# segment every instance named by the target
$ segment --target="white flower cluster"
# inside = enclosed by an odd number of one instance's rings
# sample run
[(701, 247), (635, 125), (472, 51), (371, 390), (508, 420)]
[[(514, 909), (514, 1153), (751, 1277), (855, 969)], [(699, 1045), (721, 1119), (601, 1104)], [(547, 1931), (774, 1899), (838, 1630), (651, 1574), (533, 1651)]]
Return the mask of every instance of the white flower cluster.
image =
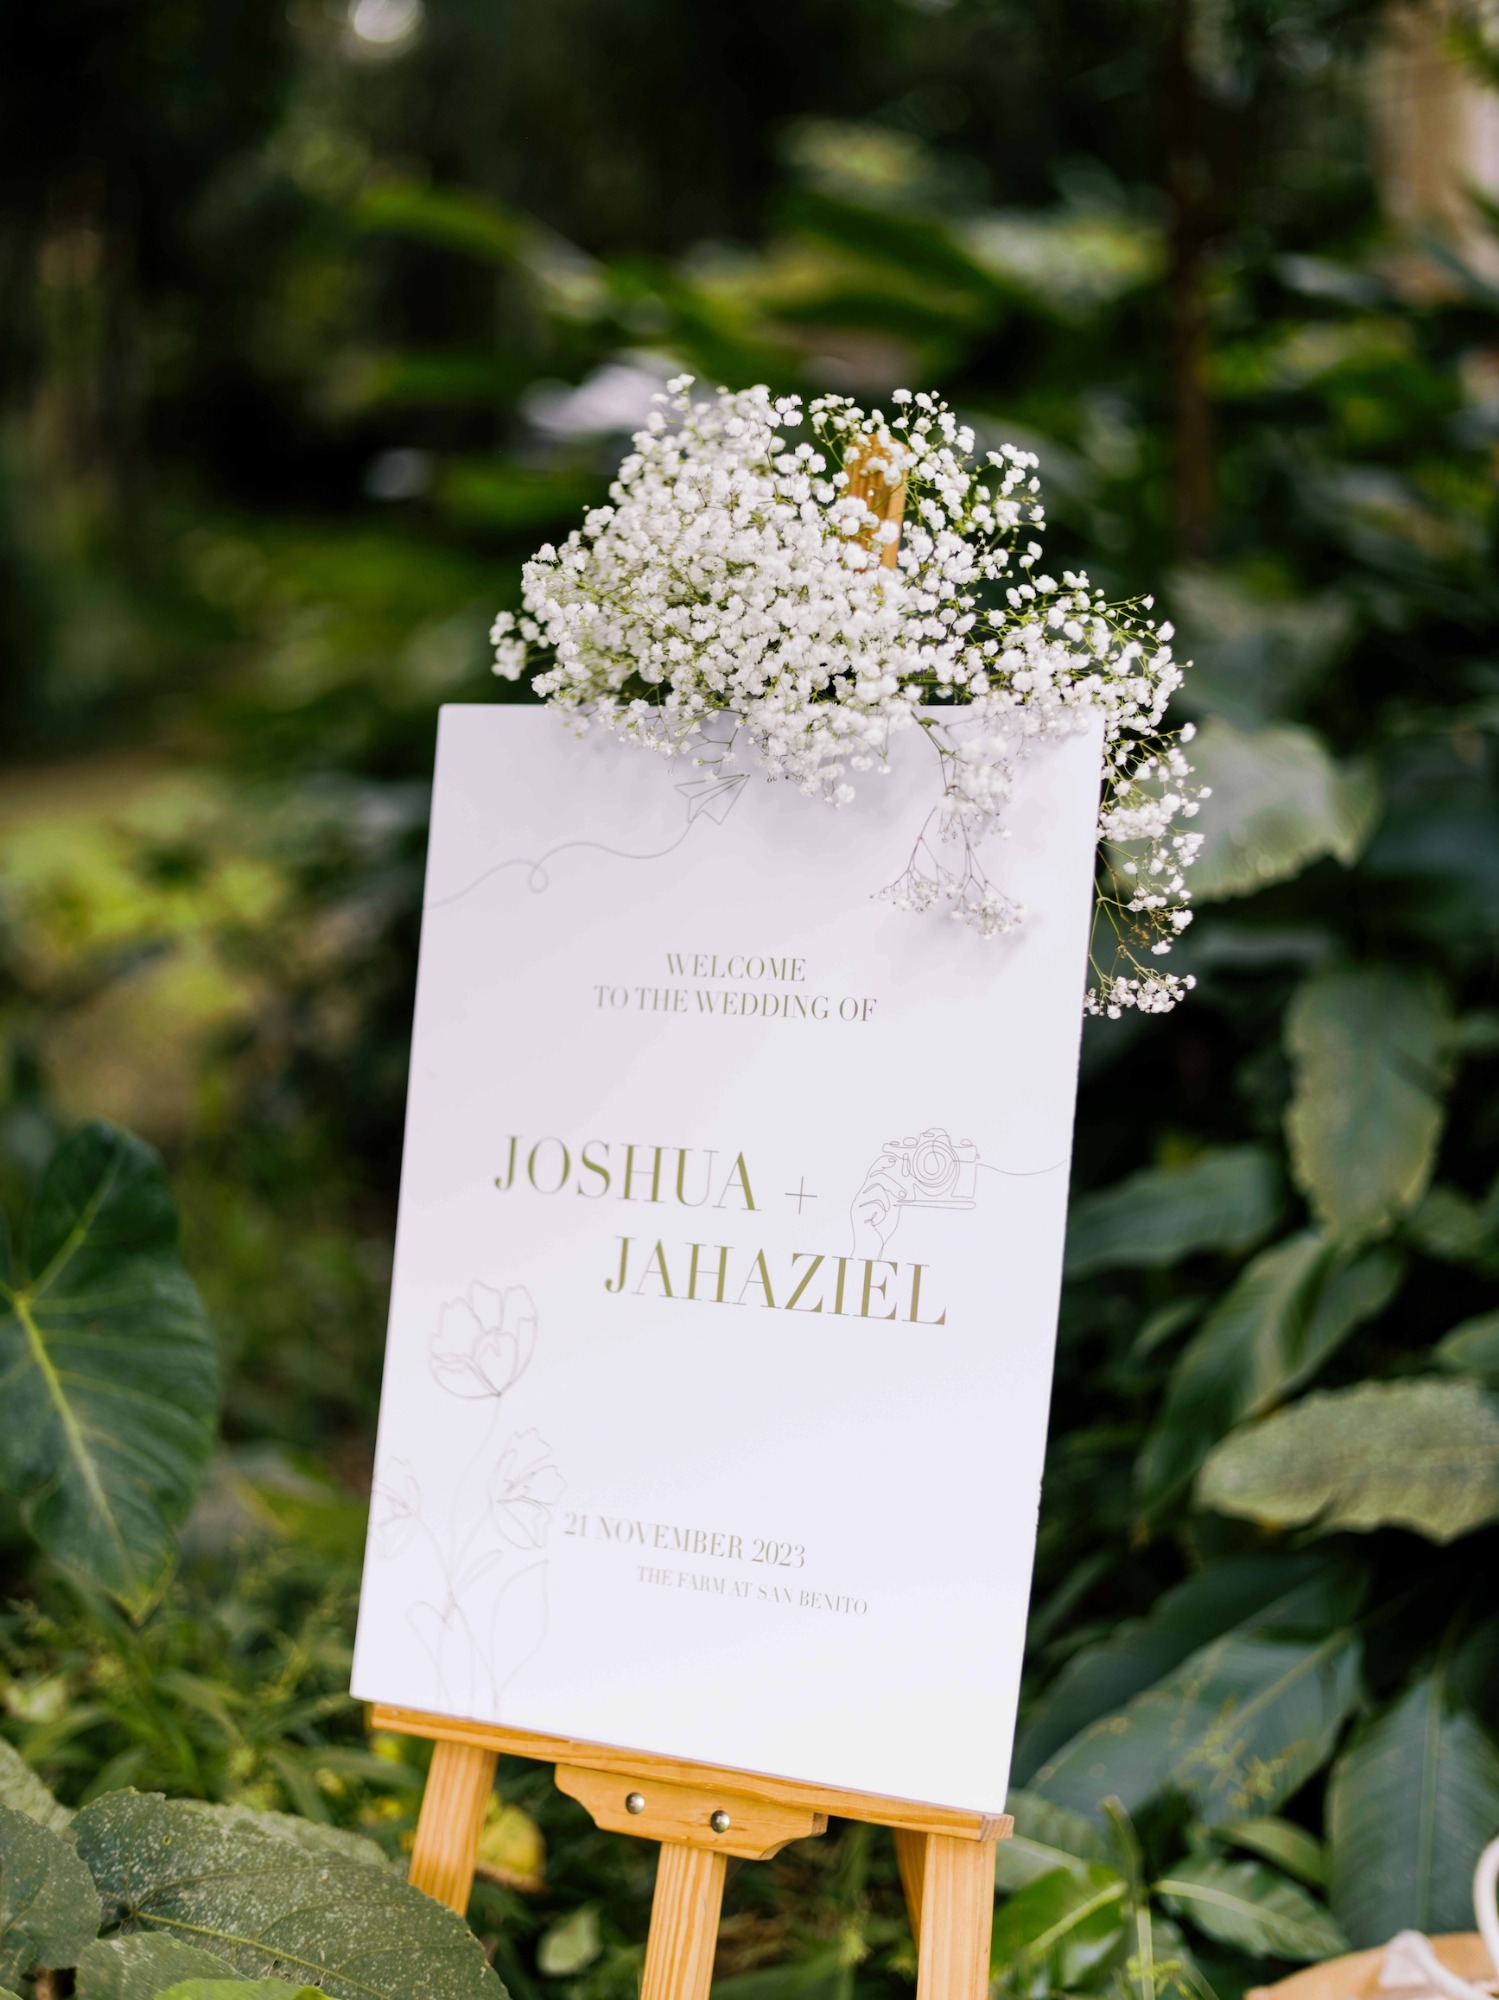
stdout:
[(1001, 825), (1018, 761), (1034, 743), (1104, 718), (1107, 768), (1099, 832), (1107, 855), (1098, 906), (1116, 936), (1109, 966), (1096, 964), (1090, 1011), (1165, 1010), (1191, 985), (1150, 966), (1189, 921), (1184, 876), (1199, 840), (1178, 825), (1198, 809), (1179, 743), (1161, 735), (1164, 707), (1182, 675), (1170, 652), (1171, 629), (1149, 621), (1150, 600), (1110, 605), (1082, 574), (1036, 575), (1043, 517), (1033, 456), (1007, 444), (974, 466), (974, 436), (937, 397), (897, 390), (891, 418), (839, 396), (773, 397), (762, 387), (695, 402), (686, 376), (670, 384), (601, 506), (559, 548), (544, 547), (524, 570), (524, 616), (501, 613), (493, 628), (496, 673), (515, 679), (537, 647), (551, 654), (534, 687), (584, 727), (593, 720), (669, 756), (702, 754), (706, 720), (727, 710), (737, 721), (731, 759), (741, 738), (767, 770), (836, 805), (851, 801), (857, 776), (883, 767), (896, 730), (923, 728), (941, 759), (942, 793), (901, 877), (882, 892), (903, 909), (943, 906), (987, 935), (1010, 929), (1024, 914), (984, 873), (978, 849)]

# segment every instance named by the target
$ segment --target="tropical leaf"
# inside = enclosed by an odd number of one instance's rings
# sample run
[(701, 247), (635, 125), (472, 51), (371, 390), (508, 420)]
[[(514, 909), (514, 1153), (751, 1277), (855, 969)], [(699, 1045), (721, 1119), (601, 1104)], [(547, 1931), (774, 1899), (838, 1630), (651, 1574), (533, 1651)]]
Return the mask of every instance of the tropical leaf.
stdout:
[(1016, 1891), (1060, 1867), (1079, 1874), (1087, 1864), (1104, 1858), (1106, 1843), (1096, 1824), (1082, 1815), (1026, 1791), (1011, 1791), (1005, 1807), (1014, 1820), (1013, 1834), (996, 1845), (996, 1886), (1003, 1891)]
[(1028, 1784), (1034, 1772), (1075, 1735), (1102, 1716), (1110, 1715), (1159, 1681), (1207, 1642), (1287, 1601), (1327, 1568), (1322, 1558), (1223, 1558), (1161, 1595), (1145, 1618), (1121, 1622), (1100, 1642), (1079, 1651), (1064, 1667), (1030, 1712), (1016, 1742), (1012, 1771), (1020, 1784)]
[(1491, 1274), (1499, 1269), (1499, 1177), (1495, 1178), (1484, 1197), (1476, 1201), (1453, 1187), (1442, 1185), (1432, 1186), (1406, 1220), (1403, 1233), (1427, 1255), (1444, 1262), (1472, 1265)]
[(1357, 622), (1348, 598), (1332, 591), (1311, 599), (1273, 596), (1258, 577), (1250, 584), (1228, 572), (1198, 566), (1177, 571), (1170, 580), (1171, 605), (1178, 631), (1178, 654), (1194, 663), (1180, 698), (1192, 712), (1216, 714), (1237, 725), (1252, 728), (1272, 720), (1347, 647)]
[(1131, 1815), (1168, 1790), (1185, 1795), (1209, 1825), (1272, 1811), (1322, 1765), (1357, 1698), (1360, 1646), (1353, 1633), (1339, 1627), (1320, 1638), (1282, 1635), (1285, 1610), (1279, 1608), (1267, 1617), (1224, 1635), (1193, 1653), (1177, 1671), (1114, 1714), (1090, 1724), (1033, 1775), (1031, 1790), (1094, 1818), (1104, 1817), (1104, 1801), (1114, 1799)]
[(1314, 1232), (1304, 1232), (1266, 1250), (1247, 1267), (1181, 1352), (1174, 1366), (1160, 1417), (1139, 1458), (1135, 1477), (1146, 1512), (1158, 1509), (1190, 1480), (1213, 1445), (1238, 1423), (1265, 1411), (1309, 1380), (1357, 1326), (1380, 1314), (1393, 1296), (1403, 1270), (1399, 1258), (1387, 1248), (1375, 1248), (1352, 1260), (1348, 1246)]
[(26, 1275), (12, 1271), (0, 1236), (0, 1393), (6, 1413), (0, 1432), (0, 1484), (21, 1497), (27, 1526), (46, 1550), (90, 1575), (135, 1613), (145, 1608), (174, 1558), (172, 1528), (184, 1518), (203, 1474), (213, 1438), (219, 1387), (217, 1351), (199, 1295), (177, 1259), (175, 1212), (157, 1156), (141, 1142), (102, 1123), (83, 1128), (55, 1154), (43, 1181), (31, 1229)]
[(84, 1863), (66, 1840), (26, 1815), (0, 1805), (0, 1981), (17, 1984), (36, 1967), (69, 1968), (98, 1933), (101, 1917), (100, 1897)]
[(358, 223), (371, 230), (394, 233), (522, 273), (539, 287), (544, 302), (571, 315), (596, 310), (608, 298), (605, 272), (585, 253), (526, 214), (506, 208), (491, 195), (464, 188), (439, 188), (415, 181), (391, 179), (365, 192), (354, 210)]
[(886, 209), (802, 188), (787, 198), (783, 209), (793, 226), (878, 265), (902, 282), (929, 293), (934, 285), (948, 293), (943, 305), (949, 315), (967, 309), (997, 315), (1007, 304), (1022, 303), (1034, 310), (1033, 302), (1023, 291), (978, 260), (943, 224), (923, 217), (897, 215)]
[(108, 1920), (132, 1931), (147, 1930), (212, 1950), (244, 1977), (315, 1980), (324, 1992), (352, 2000), (500, 2000), (504, 1991), (462, 1919), (391, 1874), (334, 1852), (312, 1852), (283, 1830), (267, 1828), (251, 1812), (114, 1792), (81, 1809), (73, 1823), (78, 1849), (104, 1896)]
[(223, 1957), (173, 1937), (142, 1932), (99, 1940), (89, 1945), (78, 1958), (75, 1977), (77, 2000), (154, 2000), (171, 1987), (189, 1979), (234, 1979), (234, 1969)]
[(1326, 1910), (1300, 1886), (1258, 1861), (1232, 1861), (1212, 1854), (1185, 1859), (1154, 1885), (1169, 1907), (1214, 1939), (1250, 1954), (1302, 1961), (1330, 1958), (1349, 1949), (1346, 1940)]
[(57, 1833), (63, 1833), (72, 1821), (73, 1813), (56, 1799), (8, 1740), (0, 1739), (0, 1804), (28, 1816)]
[(538, 1893), (545, 1885), (546, 1846), (542, 1832), (533, 1819), (517, 1805), (501, 1800), (497, 1794), (491, 1796), (479, 1841), (476, 1866), (482, 1878), (527, 1893)]
[(1472, 1374), (1491, 1381), (1499, 1381), (1499, 1312), (1492, 1312), (1463, 1322), (1442, 1338), (1434, 1351), (1434, 1358), (1441, 1366), (1454, 1372)]
[(367, 229), (393, 232), (495, 263), (510, 264), (522, 261), (533, 226), (490, 197), (467, 189), (433, 188), (416, 182), (389, 180), (365, 194), (356, 211), (357, 220)]
[(586, 1903), (564, 1914), (542, 1934), (537, 1946), (537, 1966), (548, 1977), (570, 1977), (582, 1971), (599, 1957), (603, 1947), (599, 1913), (597, 1905)]
[(1472, 1927), (1471, 1881), (1479, 1850), (1499, 1831), (1499, 1748), (1472, 1716), (1453, 1702), (1444, 1675), (1434, 1674), (1418, 1682), (1359, 1733), (1334, 1768), (1328, 1799), (1332, 1909), (1355, 1946), (1373, 1945), (1406, 1927), (1432, 1934)]
[(1445, 1543), (1499, 1516), (1499, 1407), (1472, 1381), (1363, 1382), (1349, 1389), (1308, 1395), (1300, 1403), (1227, 1438), (1207, 1458), (1197, 1485), (1198, 1504), (1279, 1528), (1315, 1523), (1321, 1531), (1402, 1526)]
[(1247, 1849), (1314, 1887), (1325, 1889), (1329, 1873), (1325, 1845), (1303, 1827), (1272, 1815), (1253, 1818), (1222, 1823), (1214, 1829), (1216, 1836), (1225, 1843)]
[(1314, 860), (1331, 855), (1349, 866), (1357, 857), (1372, 830), (1378, 795), (1372, 779), (1363, 768), (1340, 770), (1314, 733), (1293, 725), (1242, 731), (1221, 718), (1209, 718), (1197, 733), (1191, 752), (1196, 781), (1210, 786), (1212, 795), (1197, 821), (1205, 842), (1192, 874), (1193, 901), (1202, 902), (1247, 895), (1297, 875)]
[(1125, 1936), (1127, 1883), (1116, 1870), (1100, 1862), (1088, 1862), (1080, 1868), (1060, 1867), (1038, 1878), (1001, 1904), (994, 1919), (991, 1964), (1001, 1989), (1026, 1983), (1026, 1974), (1045, 1968), (1049, 1991), (1069, 1991), (1107, 1959)]
[(1293, 1173), (1321, 1220), (1338, 1230), (1368, 1234), (1380, 1231), (1419, 1202), (1430, 1179), (1444, 1117), (1451, 1019), (1445, 996), (1433, 982), (1392, 968), (1371, 967), (1313, 975), (1296, 993), (1286, 1020), (1286, 1043), (1295, 1071), (1295, 1090), (1286, 1121)]
[(1077, 1199), (1069, 1212), (1065, 1272), (1073, 1280), (1109, 1268), (1162, 1268), (1201, 1251), (1244, 1251), (1269, 1233), (1278, 1219), (1282, 1204), (1281, 1175), (1271, 1155), (1264, 1148), (1251, 1145), (1203, 1155), (1179, 1167), (1147, 1169), (1110, 1188)]

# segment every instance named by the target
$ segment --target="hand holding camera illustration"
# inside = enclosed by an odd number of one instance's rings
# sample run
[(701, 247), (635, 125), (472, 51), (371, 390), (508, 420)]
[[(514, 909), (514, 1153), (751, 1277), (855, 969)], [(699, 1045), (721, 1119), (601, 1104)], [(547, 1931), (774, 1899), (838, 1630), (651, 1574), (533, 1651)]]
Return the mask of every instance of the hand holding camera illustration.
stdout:
[(977, 1147), (968, 1139), (954, 1141), (944, 1127), (933, 1125), (916, 1136), (889, 1140), (869, 1169), (850, 1209), (854, 1228), (853, 1255), (874, 1256), (883, 1252), (907, 1207), (969, 1211), (976, 1206), (976, 1181), (979, 1159)]

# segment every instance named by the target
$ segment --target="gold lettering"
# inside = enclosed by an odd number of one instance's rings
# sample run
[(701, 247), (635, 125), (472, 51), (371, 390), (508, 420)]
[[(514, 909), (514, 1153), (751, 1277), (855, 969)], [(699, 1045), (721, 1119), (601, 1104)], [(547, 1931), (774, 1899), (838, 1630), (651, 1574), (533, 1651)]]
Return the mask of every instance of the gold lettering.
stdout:
[[(714, 1246), (718, 1254), (718, 1264), (715, 1296), (712, 1302), (723, 1303), (726, 1281), (729, 1246)], [(699, 1266), (699, 1253), (709, 1247), (693, 1242), (690, 1246), (689, 1284), (686, 1296), (689, 1300), (697, 1300), (696, 1288)]]
[(936, 1320), (921, 1320), (919, 1312), (922, 1275), (927, 1267), (918, 1263), (911, 1266), (912, 1277), (908, 1318), (909, 1323), (938, 1326), (945, 1325), (946, 1313), (945, 1307)]
[(776, 1303), (774, 1298), (763, 1249), (757, 1251), (754, 1263), (742, 1286), (736, 1304), (746, 1303), (745, 1293), (753, 1282), (757, 1280), (763, 1293), (763, 1305), (773, 1309)]
[(620, 1261), (617, 1276), (613, 1281), (606, 1279), (605, 1284), (606, 1290), (615, 1293), (621, 1292), (624, 1287), (630, 1246), (634, 1239), (622, 1236), (620, 1240)]
[[(796, 1309), (804, 1291), (819, 1269), (824, 1259), (822, 1253), (809, 1253), (793, 1252), (793, 1268), (799, 1259), (810, 1256), (812, 1260), (810, 1266), (787, 1300), (785, 1309), (789, 1311)], [(821, 1297), (816, 1305), (801, 1309), (819, 1313), (823, 1310)]]
[(495, 1176), (494, 1186), (502, 1191), (514, 1185), (519, 1140), (517, 1135), (509, 1135), (509, 1153), (507, 1170), (505, 1176)]
[(720, 1209), (725, 1206), (729, 1192), (737, 1182), (743, 1199), (743, 1206), (748, 1210), (755, 1210), (756, 1206), (750, 1186), (744, 1155), (741, 1151), (736, 1157), (719, 1199), (714, 1205)]
[[(527, 1163), (528, 1178), (533, 1189), (544, 1194), (554, 1194), (560, 1191), (567, 1179), (571, 1169), (571, 1164), (568, 1148), (560, 1139), (545, 1138), (533, 1145)], [(561, 1169), (555, 1187), (542, 1187), (537, 1179), (537, 1158), (547, 1144), (555, 1145), (560, 1151)]]
[[(626, 1161), (621, 1199), (628, 1200), (639, 1198), (632, 1193), (632, 1184), (635, 1171), (635, 1154), (638, 1148), (632, 1144), (626, 1144)], [(653, 1203), (659, 1201), (659, 1186), (663, 1149), (659, 1146), (651, 1149), (639, 1148), (642, 1152), (649, 1150), (654, 1155), (651, 1177), (651, 1192), (646, 1199)]]
[(642, 1295), (646, 1282), (654, 1273), (659, 1279), (664, 1297), (671, 1299), (674, 1295), (665, 1258), (663, 1242), (657, 1240), (644, 1271), (634, 1290), (636, 1296)]
[(686, 1165), (692, 1149), (679, 1148), (676, 1176), (676, 1198), (679, 1204), (687, 1206), (701, 1206), (707, 1203), (711, 1191), (710, 1182), (713, 1161), (716, 1157), (716, 1150), (709, 1150), (706, 1156), (707, 1164), (704, 1174), (704, 1194), (696, 1201), (689, 1201), (684, 1192)]
[(840, 1256), (836, 1259), (838, 1270), (833, 1311), (835, 1315), (842, 1315), (845, 1285), (848, 1261), (845, 1257)]
[(887, 1281), (882, 1278), (876, 1282), (873, 1275), (875, 1267), (882, 1264), (894, 1275), (898, 1273), (899, 1265), (891, 1260), (875, 1260), (865, 1259), (861, 1306), (859, 1316), (865, 1318), (873, 1317), (883, 1320), (894, 1320), (897, 1316), (897, 1308), (893, 1305), (888, 1313), (881, 1315), (872, 1315), (870, 1310), (872, 1294), (877, 1290), (881, 1302), (885, 1302), (886, 1294), (885, 1288)]
[[(603, 1184), (592, 1194), (582, 1186), (581, 1177), (576, 1192), (590, 1199), (602, 1198), (609, 1191), (611, 1178), (607, 1165), (590, 1158), (590, 1148), (600, 1146), (601, 1142), (591, 1140), (584, 1143), (580, 1156), (580, 1168), (598, 1176)], [(602, 1153), (607, 1156), (609, 1149), (608, 1144), (602, 1144)]]

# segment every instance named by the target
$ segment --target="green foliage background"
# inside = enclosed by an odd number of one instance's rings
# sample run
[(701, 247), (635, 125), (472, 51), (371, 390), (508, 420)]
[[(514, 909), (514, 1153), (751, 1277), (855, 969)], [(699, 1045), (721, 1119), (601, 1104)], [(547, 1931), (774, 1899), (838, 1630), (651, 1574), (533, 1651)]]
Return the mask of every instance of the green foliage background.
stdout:
[[(739, 385), (941, 388), (981, 430), (1038, 450), (1054, 526), (1048, 555), (1121, 591), (1156, 588), (1197, 666), (1183, 701), (1214, 796), (1183, 967), (1200, 983), (1177, 1017), (1090, 1024), (1017, 1783), (1020, 1838), (1001, 1855), (996, 1977), (1006, 1991), (1241, 1991), (1302, 1961), (1416, 1926), (1469, 1929), (1466, 1873), (1499, 1819), (1499, 1311), (1499, 1099), (1496, 507), (1499, 290), (1450, 246), (1397, 244), (1373, 167), (1369, 61), (1383, 16), (1365, 0), (789, 0), (780, 9), (676, 0), (432, 0), (404, 40), (362, 42), (342, 5), (58, 0), (8, 19), (0, 71), (0, 1034), (0, 1184), (16, 1225), (63, 1133), (102, 1115), (161, 1148), (224, 1360), (224, 1438), (166, 1584), (152, 1580), (192, 1478), (167, 1478), (128, 1577), (101, 1573), (48, 1519), (16, 1434), (0, 1452), (0, 1728), (72, 1805), (128, 1784), (361, 1828), (399, 1855), (421, 1783), (418, 1750), (367, 1737), (344, 1691), (388, 1275), (430, 756), (439, 701), (517, 697), (487, 676), (484, 633), (527, 551), (600, 495), (653, 381), (680, 367)], [(651, 1868), (520, 1765), (503, 1770), (472, 1919), (514, 1992), (598, 2000), (634, 1991)], [(724, 2000), (898, 1994), (914, 1964), (885, 1837), (854, 1827), (734, 1876), (719, 1969)], [(1482, 44), (1453, 30), (1453, 54), (1484, 75)]]

